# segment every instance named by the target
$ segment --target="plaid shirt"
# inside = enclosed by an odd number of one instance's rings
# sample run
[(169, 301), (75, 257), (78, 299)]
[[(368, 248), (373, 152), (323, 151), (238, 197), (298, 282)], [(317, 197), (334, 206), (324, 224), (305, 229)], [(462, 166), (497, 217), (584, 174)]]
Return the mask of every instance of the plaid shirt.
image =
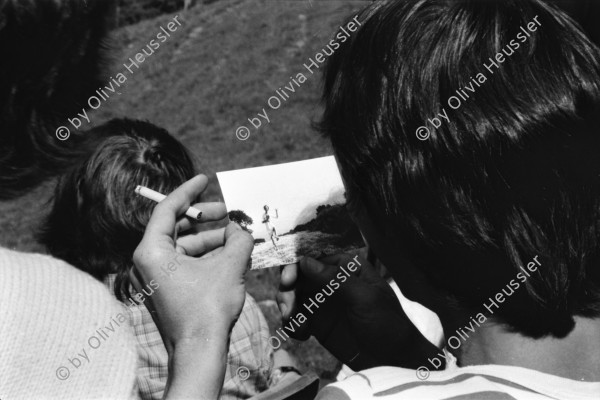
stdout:
[[(242, 312), (231, 333), (224, 383), (220, 395), (220, 400), (246, 399), (268, 389), (268, 381), (272, 371), (273, 355), (273, 350), (268, 341), (270, 335), (267, 323), (258, 305), (250, 295), (246, 293), (246, 297)], [(138, 349), (137, 384), (141, 400), (157, 400), (162, 399), (168, 374), (168, 355), (157, 327), (145, 305), (141, 304), (136, 307), (128, 307), (124, 304), (135, 332)], [(111, 291), (114, 284), (114, 276), (110, 276), (106, 282)]]

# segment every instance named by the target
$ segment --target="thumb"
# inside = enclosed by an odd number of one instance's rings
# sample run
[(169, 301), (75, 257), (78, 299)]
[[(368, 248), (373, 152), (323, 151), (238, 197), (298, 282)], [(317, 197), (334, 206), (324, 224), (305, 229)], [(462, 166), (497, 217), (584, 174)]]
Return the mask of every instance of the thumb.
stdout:
[[(354, 260), (352, 257), (346, 254), (327, 256), (324, 260), (326, 263), (308, 257), (302, 260), (299, 265), (302, 273), (302, 277), (309, 280), (312, 289), (323, 287), (328, 284), (332, 280), (339, 280), (338, 273), (346, 275), (347, 277), (336, 291), (350, 304), (359, 301), (362, 295), (371, 291), (370, 284), (382, 280), (375, 273), (370, 271), (361, 277), (361, 272), (360, 268), (357, 273), (348, 268), (342, 270), (341, 265), (348, 266), (348, 262)], [(373, 267), (364, 261), (359, 264), (368, 269)]]
[(254, 241), (251, 235), (245, 231), (237, 224), (231, 221), (225, 229), (225, 243), (222, 251), (219, 255), (233, 260), (232, 261), (238, 261), (245, 266), (246, 266), (251, 255), (254, 245)]
[(337, 271), (337, 268), (327, 265), (317, 260), (310, 257), (304, 257), (299, 263), (299, 268), (303, 277), (309, 280), (313, 284), (319, 286), (323, 285), (330, 281)]
[(344, 253), (339, 253), (337, 254), (329, 255), (321, 258), (320, 257), (318, 261), (327, 265), (334, 265), (339, 266), (337, 265), (347, 264), (348, 260), (351, 260), (352, 258), (353, 257), (348, 254)]

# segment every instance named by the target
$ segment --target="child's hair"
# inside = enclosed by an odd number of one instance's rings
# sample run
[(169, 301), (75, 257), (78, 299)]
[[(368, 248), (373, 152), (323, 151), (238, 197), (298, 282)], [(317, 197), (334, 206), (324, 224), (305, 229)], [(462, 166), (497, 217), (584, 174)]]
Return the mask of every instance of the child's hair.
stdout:
[(124, 119), (115, 119), (88, 132), (104, 138), (90, 157), (76, 165), (71, 172), (61, 178), (55, 190), (54, 202), (40, 234), (40, 239), (53, 256), (60, 258), (102, 281), (108, 274), (117, 273), (114, 289), (117, 298), (123, 301), (128, 297), (130, 286), (128, 271), (132, 264), (132, 254), (142, 237), (155, 203), (133, 193), (138, 184), (167, 194), (195, 175), (193, 162), (183, 145), (164, 130), (147, 122)]

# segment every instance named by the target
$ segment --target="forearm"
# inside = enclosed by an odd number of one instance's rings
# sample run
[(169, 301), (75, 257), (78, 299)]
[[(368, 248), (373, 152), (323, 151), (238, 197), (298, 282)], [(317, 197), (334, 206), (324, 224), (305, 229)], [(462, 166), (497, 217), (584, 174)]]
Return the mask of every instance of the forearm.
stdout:
[(217, 399), (223, 383), (228, 349), (228, 335), (217, 336), (213, 339), (196, 339), (175, 345), (169, 356), (169, 366), (167, 385), (163, 399)]

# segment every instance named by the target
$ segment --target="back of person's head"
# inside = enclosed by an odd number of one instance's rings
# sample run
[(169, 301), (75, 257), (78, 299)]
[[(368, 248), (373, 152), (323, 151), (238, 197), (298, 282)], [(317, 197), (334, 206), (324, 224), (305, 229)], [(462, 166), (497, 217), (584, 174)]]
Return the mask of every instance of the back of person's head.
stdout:
[(119, 299), (124, 299), (123, 294), (128, 294), (130, 287), (128, 271), (132, 264), (132, 254), (141, 240), (155, 203), (134, 193), (136, 185), (142, 185), (163, 193), (168, 193), (195, 175), (193, 162), (183, 145), (163, 129), (146, 122), (123, 119), (116, 119), (94, 129), (89, 133), (104, 138), (91, 156), (60, 179), (55, 192), (52, 208), (40, 235), (40, 239), (54, 257), (60, 258), (101, 280), (116, 272), (115, 293)]
[(67, 119), (81, 113), (82, 107), (87, 107), (87, 99), (101, 84), (107, 26), (106, 17), (111, 1), (99, 0), (3, 0), (0, 4), (0, 140), (0, 198), (8, 198), (17, 195), (59, 171), (70, 162), (72, 156), (85, 150), (82, 142), (88, 138), (74, 132), (68, 140), (60, 141), (54, 132), (61, 126), (69, 126)]
[(600, 15), (600, 2), (597, 0), (548, 0), (549, 2), (557, 5), (566, 12), (579, 23), (588, 36), (596, 45), (600, 45), (600, 26), (597, 22)]
[[(535, 337), (550, 335), (562, 337), (574, 328), (574, 316), (599, 317), (600, 309), (600, 51), (564, 12), (540, 0), (412, 0), (404, 1), (379, 1), (366, 8), (358, 17), (361, 26), (328, 60), (324, 78), (325, 111), (319, 128), (331, 139), (352, 202), (375, 204), (386, 218), (380, 219), (382, 231), (395, 238), (410, 262), (426, 274), (429, 281), (452, 303), (468, 311), (485, 312), (484, 305), (511, 282), (536, 254), (542, 266), (496, 309), (493, 316), (513, 330)], [(428, 140), (418, 140), (415, 130), (426, 125), (432, 134)], [(534, 22), (535, 31), (522, 32), (537, 15), (540, 26)], [(427, 121), (438, 117), (437, 129)], [(496, 60), (497, 53), (504, 55), (503, 64)], [(446, 110), (449, 121), (439, 117)]]

